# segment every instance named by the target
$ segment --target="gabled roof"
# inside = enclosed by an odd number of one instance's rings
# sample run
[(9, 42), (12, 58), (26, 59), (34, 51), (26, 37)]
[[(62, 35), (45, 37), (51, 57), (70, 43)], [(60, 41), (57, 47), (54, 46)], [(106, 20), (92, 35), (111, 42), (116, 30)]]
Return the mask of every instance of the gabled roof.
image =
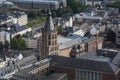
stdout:
[(6, 14), (4, 15), (0, 15), (0, 21), (6, 21), (12, 19)]
[(78, 59), (71, 58), (60, 56), (52, 56), (51, 61), (51, 66), (53, 62), (53, 65), (54, 63), (56, 67), (57, 66), (66, 68), (79, 69), (88, 70), (101, 72), (106, 73), (115, 73), (118, 69), (118, 67), (116, 65), (106, 62), (97, 61), (93, 60), (84, 59), (80, 59), (76, 58)]
[(15, 33), (28, 29), (28, 27), (26, 26), (21, 26), (17, 24), (13, 24), (11, 27), (11, 33)]

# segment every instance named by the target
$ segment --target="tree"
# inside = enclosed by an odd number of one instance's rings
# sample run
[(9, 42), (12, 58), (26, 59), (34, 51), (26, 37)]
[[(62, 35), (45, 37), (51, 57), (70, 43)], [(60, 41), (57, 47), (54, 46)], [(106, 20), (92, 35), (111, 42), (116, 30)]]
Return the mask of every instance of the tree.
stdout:
[(9, 47), (9, 42), (6, 40), (4, 45), (5, 49), (8, 49)]
[(87, 7), (81, 3), (77, 2), (79, 1), (71, 0), (67, 0), (68, 7), (72, 9), (73, 11), (73, 13), (78, 13), (84, 9), (85, 8)]
[(120, 1), (115, 1), (117, 2), (107, 4), (106, 6), (108, 7), (119, 8), (119, 13), (120, 11)]
[(60, 8), (56, 10), (52, 11), (53, 15), (54, 18), (55, 16), (58, 17), (64, 17), (70, 15), (74, 14), (72, 13), (79, 13), (80, 12), (85, 8), (87, 7), (81, 3), (77, 2), (79, 1), (71, 0), (67, 0), (68, 7), (62, 8)]
[(57, 26), (58, 35), (59, 34), (63, 31), (63, 28), (60, 26)]
[(52, 16), (53, 18), (57, 17), (57, 15), (55, 11), (52, 11)]
[(0, 51), (2, 51), (4, 46), (2, 41), (1, 43), (0, 41)]
[(20, 35), (18, 35), (14, 37), (13, 38), (11, 41), (11, 48), (15, 50), (24, 50), (26, 47), (26, 43), (25, 42)]

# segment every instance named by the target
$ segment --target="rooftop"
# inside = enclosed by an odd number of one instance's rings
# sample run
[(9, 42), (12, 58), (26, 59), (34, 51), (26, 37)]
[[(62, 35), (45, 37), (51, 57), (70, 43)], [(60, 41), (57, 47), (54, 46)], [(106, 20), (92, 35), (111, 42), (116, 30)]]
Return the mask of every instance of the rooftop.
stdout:
[(65, 49), (73, 46), (81, 43), (82, 41), (82, 37), (78, 35), (74, 35), (69, 37), (64, 37), (58, 36), (57, 41), (59, 45), (59, 49)]
[[(117, 51), (107, 50), (97, 50), (97, 52), (95, 51), (90, 52), (82, 55), (79, 57), (75, 59), (74, 58), (70, 58), (59, 56), (52, 56), (51, 60), (51, 64), (54, 63), (55, 65), (56, 66), (69, 68), (88, 70), (96, 71), (100, 72), (113, 73), (117, 72), (120, 66), (120, 61), (119, 63), (120, 58), (118, 57), (120, 57), (120, 53), (118, 51), (116, 52)], [(106, 54), (103, 54), (103, 52), (106, 52)]]

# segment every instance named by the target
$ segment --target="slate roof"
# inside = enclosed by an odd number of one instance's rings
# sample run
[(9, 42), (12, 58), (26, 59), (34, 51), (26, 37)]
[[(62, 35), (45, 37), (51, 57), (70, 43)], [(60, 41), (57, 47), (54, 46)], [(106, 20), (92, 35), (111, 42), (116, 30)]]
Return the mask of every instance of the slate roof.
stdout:
[[(20, 67), (22, 67), (30, 64), (34, 62), (36, 59), (34, 55), (32, 55), (27, 57), (26, 57), (21, 60), (15, 61), (13, 63), (13, 61), (9, 63), (9, 65), (5, 67), (1, 68), (0, 69), (0, 77), (3, 75), (4, 76), (10, 73), (12, 73), (17, 69)], [(2, 75), (1, 76), (1, 74), (2, 74)]]
[(47, 32), (55, 30), (54, 29), (54, 25), (53, 20), (51, 15), (51, 11), (49, 10), (46, 22), (44, 28)]
[(3, 15), (0, 15), (0, 19), (1, 21), (5, 21), (11, 19), (7, 14)]
[(68, 68), (81, 69), (85, 70), (89, 70), (101, 72), (110, 73), (115, 73), (118, 69), (118, 67), (112, 64), (105, 62), (96, 61), (92, 60), (82, 59), (77, 59), (71, 58), (60, 56), (52, 56), (51, 65), (52, 63), (56, 65), (55, 66), (63, 67)]
[(16, 33), (22, 31), (26, 29), (28, 29), (28, 27), (26, 26), (21, 26), (17, 24), (13, 24), (11, 27), (11, 33)]
[(14, 12), (13, 15), (13, 17), (18, 18), (25, 14), (24, 12)]
[(82, 41), (82, 40), (78, 38), (76, 39), (75, 39), (64, 42), (59, 43), (59, 49), (64, 49), (69, 48), (73, 46), (81, 43)]

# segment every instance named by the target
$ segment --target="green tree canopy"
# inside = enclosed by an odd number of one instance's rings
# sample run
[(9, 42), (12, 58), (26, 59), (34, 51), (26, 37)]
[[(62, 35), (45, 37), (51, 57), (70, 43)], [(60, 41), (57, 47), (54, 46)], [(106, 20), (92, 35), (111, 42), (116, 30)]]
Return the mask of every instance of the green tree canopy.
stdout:
[(58, 35), (59, 34), (63, 31), (63, 28), (60, 26), (57, 26)]
[(60, 9), (54, 10), (52, 11), (53, 15), (53, 17), (64, 17), (70, 15), (72, 15), (74, 13), (80, 13), (84, 8), (85, 10), (86, 6), (79, 2), (74, 0), (67, 0), (67, 7), (63, 8), (58, 8)]
[(86, 6), (81, 3), (77, 2), (79, 1), (71, 0), (67, 0), (68, 7), (72, 9), (73, 13), (78, 13), (83, 10)]
[(26, 43), (25, 42), (20, 35), (18, 35), (14, 37), (13, 38), (11, 41), (11, 48), (15, 50), (24, 50), (26, 47)]
[(119, 8), (119, 12), (120, 10), (120, 1), (118, 1), (116, 2), (107, 4), (107, 7)]

